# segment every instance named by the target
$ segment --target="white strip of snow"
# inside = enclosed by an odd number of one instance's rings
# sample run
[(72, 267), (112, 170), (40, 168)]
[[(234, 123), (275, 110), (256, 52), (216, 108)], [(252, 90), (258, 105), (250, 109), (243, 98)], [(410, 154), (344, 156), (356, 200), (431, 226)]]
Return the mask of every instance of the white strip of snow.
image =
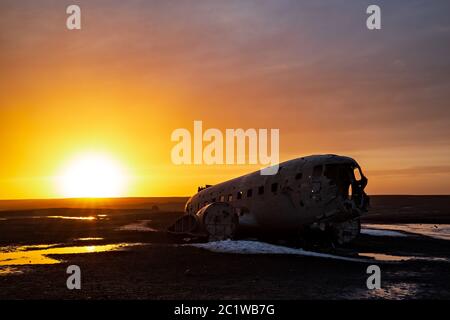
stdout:
[(256, 241), (242, 240), (226, 240), (224, 241), (219, 241), (204, 243), (187, 244), (187, 245), (215, 252), (223, 253), (244, 254), (273, 254), (296, 255), (324, 258), (356, 262), (371, 262), (370, 260), (347, 257), (329, 254), (308, 251), (298, 248), (293, 248)]
[(395, 231), (383, 230), (377, 229), (373, 229), (369, 228), (371, 229), (361, 229), (361, 234), (373, 236), (378, 236), (397, 237), (406, 237), (409, 236), (405, 234), (400, 232)]
[(119, 227), (118, 230), (125, 231), (130, 231), (149, 232), (156, 232), (157, 230), (148, 226), (148, 222), (152, 221), (150, 220), (140, 220), (140, 221), (126, 225)]

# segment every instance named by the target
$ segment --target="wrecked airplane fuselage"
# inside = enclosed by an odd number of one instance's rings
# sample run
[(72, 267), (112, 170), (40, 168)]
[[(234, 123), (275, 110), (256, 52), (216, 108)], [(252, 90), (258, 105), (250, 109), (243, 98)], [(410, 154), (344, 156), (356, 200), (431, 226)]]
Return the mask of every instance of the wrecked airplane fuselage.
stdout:
[(277, 175), (261, 175), (259, 171), (212, 186), (199, 188), (199, 192), (189, 199), (185, 208), (186, 214), (169, 227), (168, 232), (179, 234), (202, 235), (213, 241), (231, 238), (239, 231), (252, 229), (264, 232), (300, 232), (310, 230), (319, 230), (329, 235), (339, 244), (344, 244), (356, 238), (360, 231), (359, 217), (367, 211), (369, 199), (364, 190), (368, 182), (356, 161), (348, 157), (333, 155), (314, 155), (291, 160), (280, 164)]

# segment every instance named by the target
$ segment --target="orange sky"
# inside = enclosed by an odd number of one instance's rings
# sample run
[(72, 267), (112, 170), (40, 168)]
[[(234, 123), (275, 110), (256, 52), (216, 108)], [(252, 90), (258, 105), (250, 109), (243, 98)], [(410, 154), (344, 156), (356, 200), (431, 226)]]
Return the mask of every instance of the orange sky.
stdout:
[(60, 1), (6, 1), (0, 2), (0, 199), (61, 197), (55, 178), (65, 164), (77, 155), (94, 151), (108, 154), (122, 164), (129, 181), (123, 196), (164, 196), (189, 195), (195, 192), (198, 185), (216, 183), (259, 168), (255, 166), (174, 166), (171, 161), (171, 132), (178, 127), (192, 130), (193, 120), (202, 120), (205, 128), (280, 128), (281, 160), (317, 153), (335, 153), (355, 157), (369, 177), (368, 194), (450, 194), (450, 108), (450, 45), (449, 3), (441, 2), (431, 7), (420, 2), (410, 7), (405, 0), (383, 5), (383, 29), (369, 32), (365, 27), (365, 9), (368, 4), (363, 1), (310, 2), (292, 1), (107, 1), (75, 1), (82, 7), (82, 31), (68, 31), (65, 27), (65, 3)]

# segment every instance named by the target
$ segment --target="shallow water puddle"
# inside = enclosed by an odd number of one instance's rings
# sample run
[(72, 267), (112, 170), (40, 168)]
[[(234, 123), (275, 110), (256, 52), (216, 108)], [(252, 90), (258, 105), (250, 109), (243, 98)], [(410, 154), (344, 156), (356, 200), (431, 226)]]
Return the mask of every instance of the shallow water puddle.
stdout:
[(104, 214), (97, 214), (99, 215), (89, 216), (64, 216), (60, 215), (38, 216), (11, 216), (0, 218), (0, 220), (5, 220), (5, 221), (9, 220), (18, 219), (54, 219), (71, 220), (90, 221), (99, 220), (103, 220), (108, 219), (108, 216)]
[(372, 258), (379, 261), (407, 261), (415, 258), (416, 257), (401, 256), (384, 254), (380, 253), (359, 253), (359, 256), (364, 257)]
[(119, 243), (121, 244), (98, 245), (81, 246), (59, 247), (55, 247), (55, 245), (46, 245), (11, 247), (0, 248), (0, 266), (22, 265), (53, 264), (60, 263), (61, 261), (57, 259), (48, 257), (48, 255), (78, 254), (87, 253), (94, 253), (120, 250), (131, 246), (142, 245), (138, 243), (131, 244), (129, 243)]
[(94, 216), (46, 216), (43, 218), (58, 219), (76, 220), (96, 220), (96, 217)]
[(23, 271), (17, 268), (6, 266), (1, 267), (0, 265), (0, 276), (5, 276), (15, 274), (22, 274), (23, 272)]
[(97, 241), (104, 240), (104, 238), (100, 237), (87, 237), (83, 238), (78, 238), (74, 240), (76, 241)]
[(431, 237), (437, 239), (446, 240), (450, 240), (450, 224), (363, 224), (362, 227), (367, 228), (372, 230), (381, 230), (397, 231), (406, 232), (419, 235)]
[(436, 257), (416, 256), (408, 256), (392, 255), (380, 253), (359, 253), (360, 258), (361, 257), (367, 257), (372, 258), (378, 261), (391, 262), (411, 261), (411, 260), (415, 261), (419, 260), (426, 261), (436, 261), (449, 262), (449, 260), (445, 258)]

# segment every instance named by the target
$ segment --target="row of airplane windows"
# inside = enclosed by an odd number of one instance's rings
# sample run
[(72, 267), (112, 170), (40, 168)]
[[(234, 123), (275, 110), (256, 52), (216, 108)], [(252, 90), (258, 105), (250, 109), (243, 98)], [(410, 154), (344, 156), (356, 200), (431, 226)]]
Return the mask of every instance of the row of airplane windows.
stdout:
[[(227, 201), (229, 202), (233, 201), (233, 194), (228, 194), (228, 196), (222, 195), (219, 196), (219, 202), (223, 202)], [(277, 182), (275, 182), (271, 184), (271, 192), (275, 194), (277, 193), (279, 185)], [(260, 185), (257, 189), (258, 193), (258, 195), (263, 195), (265, 191), (265, 187)], [(241, 200), (243, 197), (243, 192), (239, 190), (236, 194), (236, 200)], [(253, 195), (253, 189), (248, 189), (246, 193), (246, 198), (251, 198)], [(302, 178), (302, 173), (298, 173), (295, 177), (296, 181)], [(217, 198), (212, 198), (210, 203), (216, 202)], [(204, 202), (203, 206), (207, 205), (208, 203), (209, 202)], [(198, 207), (200, 207), (200, 204), (198, 204)]]

